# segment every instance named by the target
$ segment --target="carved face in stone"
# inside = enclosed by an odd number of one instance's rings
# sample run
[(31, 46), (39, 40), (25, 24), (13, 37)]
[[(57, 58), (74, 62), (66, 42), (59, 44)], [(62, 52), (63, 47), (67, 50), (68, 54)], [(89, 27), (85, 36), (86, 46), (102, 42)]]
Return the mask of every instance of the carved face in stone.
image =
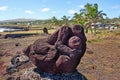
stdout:
[(68, 42), (69, 47), (71, 47), (73, 49), (81, 49), (82, 45), (81, 39), (79, 37), (75, 36), (71, 37), (69, 40), (69, 44)]
[(72, 33), (73, 31), (74, 36), (78, 36), (78, 37), (82, 38), (83, 41), (86, 41), (87, 40), (85, 35), (84, 32), (84, 28), (82, 26), (78, 25), (74, 25), (72, 28)]

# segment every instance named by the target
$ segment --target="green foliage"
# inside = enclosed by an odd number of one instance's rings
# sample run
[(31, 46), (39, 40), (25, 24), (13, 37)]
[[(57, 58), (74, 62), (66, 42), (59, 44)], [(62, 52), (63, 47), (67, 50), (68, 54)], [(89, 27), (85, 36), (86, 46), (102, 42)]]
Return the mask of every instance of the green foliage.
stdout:
[[(13, 21), (8, 22), (4, 22), (0, 23), (0, 25), (11, 26), (17, 26), (26, 27), (30, 26), (31, 28), (34, 27), (39, 27), (41, 29), (44, 27), (51, 28), (49, 29), (54, 29), (60, 26), (64, 25), (68, 25), (68, 24), (70, 25), (79, 24), (83, 26), (86, 30), (87, 33), (87, 29), (91, 27), (89, 26), (93, 23), (96, 24), (98, 22), (107, 23), (107, 24), (111, 23), (115, 23), (117, 25), (115, 26), (120, 26), (120, 17), (111, 19), (107, 17), (104, 19), (104, 16), (106, 16), (106, 14), (102, 12), (104, 11), (102, 10), (99, 11), (98, 8), (99, 8), (98, 4), (94, 3), (96, 4), (92, 4), (88, 3), (86, 5), (85, 4), (83, 9), (80, 9), (80, 12), (74, 14), (72, 18), (70, 20), (70, 16), (63, 15), (65, 16), (61, 17), (61, 19), (57, 19), (54, 15), (51, 19), (41, 20), (32, 20), (24, 21), (26, 20), (20, 21), (15, 21), (11, 22)], [(91, 28), (91, 32), (93, 32), (92, 30)], [(96, 30), (95, 28), (94, 30)]]
[(71, 18), (64, 15), (61, 19), (62, 19), (62, 24), (64, 25), (68, 25), (69, 23), (69, 18)]
[(83, 26), (84, 26), (85, 22), (85, 20), (83, 14), (84, 13), (75, 13), (72, 19), (74, 25), (75, 24), (79, 24)]

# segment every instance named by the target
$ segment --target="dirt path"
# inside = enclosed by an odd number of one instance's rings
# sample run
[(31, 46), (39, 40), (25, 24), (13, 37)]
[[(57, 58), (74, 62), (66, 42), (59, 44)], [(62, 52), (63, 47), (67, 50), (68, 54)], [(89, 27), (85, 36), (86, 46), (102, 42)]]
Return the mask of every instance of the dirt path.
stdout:
[(120, 76), (120, 40), (103, 40), (105, 41), (94, 43), (88, 44), (88, 48), (85, 55), (82, 60), (80, 65), (78, 67), (79, 71), (83, 73), (88, 79), (89, 80), (119, 80), (120, 78), (119, 74)]

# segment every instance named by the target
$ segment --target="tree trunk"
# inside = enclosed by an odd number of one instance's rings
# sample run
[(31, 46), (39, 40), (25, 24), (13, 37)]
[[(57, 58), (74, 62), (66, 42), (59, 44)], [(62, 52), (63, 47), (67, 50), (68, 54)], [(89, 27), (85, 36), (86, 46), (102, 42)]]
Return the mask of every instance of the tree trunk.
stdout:
[(88, 33), (88, 28), (90, 27), (86, 27), (86, 29), (85, 33)]
[(94, 28), (94, 35), (96, 35), (96, 25)]
[(91, 27), (90, 28), (91, 34), (93, 34), (93, 31)]
[(93, 31), (91, 27), (87, 27), (86, 26), (86, 31), (84, 32), (88, 33), (88, 29), (90, 28), (91, 34), (93, 34)]

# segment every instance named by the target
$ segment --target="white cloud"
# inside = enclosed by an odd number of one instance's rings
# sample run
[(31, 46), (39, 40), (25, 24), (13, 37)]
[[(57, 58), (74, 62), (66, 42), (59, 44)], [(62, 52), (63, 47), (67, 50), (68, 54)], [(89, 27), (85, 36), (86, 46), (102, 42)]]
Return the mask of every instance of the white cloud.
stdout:
[(78, 7), (83, 8), (84, 8), (84, 5), (81, 5)]
[(112, 6), (112, 9), (119, 9), (120, 7), (119, 5), (114, 5), (116, 6)]
[(41, 12), (47, 12), (51, 9), (47, 8), (43, 8), (42, 10), (41, 8)]
[(35, 13), (34, 12), (30, 10), (26, 10), (25, 13), (31, 14)]
[(77, 12), (76, 10), (69, 10), (68, 12), (69, 14), (73, 14)]
[(0, 11), (6, 11), (8, 8), (8, 6), (1, 6), (0, 9)]

